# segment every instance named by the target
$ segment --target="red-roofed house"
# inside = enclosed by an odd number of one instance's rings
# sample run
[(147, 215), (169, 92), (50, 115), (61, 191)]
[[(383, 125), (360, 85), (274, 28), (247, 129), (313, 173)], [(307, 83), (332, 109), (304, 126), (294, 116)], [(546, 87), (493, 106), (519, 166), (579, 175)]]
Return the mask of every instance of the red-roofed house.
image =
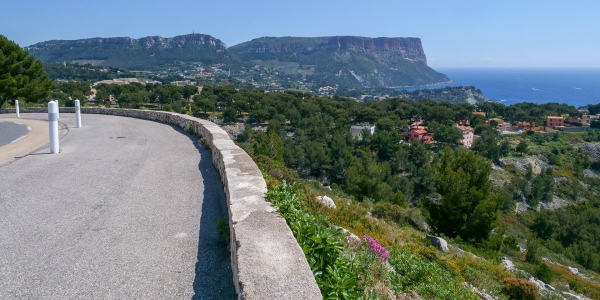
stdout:
[(428, 144), (432, 142), (433, 138), (431, 134), (427, 132), (427, 127), (423, 126), (411, 126), (411, 127), (410, 131), (404, 133), (404, 136), (410, 144), (413, 140), (417, 140), (422, 144)]

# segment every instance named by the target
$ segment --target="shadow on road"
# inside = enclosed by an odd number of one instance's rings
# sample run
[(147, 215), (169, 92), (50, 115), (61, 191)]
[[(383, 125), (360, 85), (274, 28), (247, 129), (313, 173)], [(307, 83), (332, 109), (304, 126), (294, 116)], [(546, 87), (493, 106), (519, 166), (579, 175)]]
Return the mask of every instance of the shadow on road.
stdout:
[(217, 231), (217, 219), (228, 220), (228, 214), (226, 200), (222, 184), (218, 172), (212, 163), (212, 155), (210, 151), (203, 148), (197, 137), (190, 135), (179, 127), (173, 126), (176, 131), (187, 136), (193, 143), (200, 153), (201, 157), (198, 167), (203, 179), (204, 190), (200, 222), (200, 227), (197, 258), (195, 269), (195, 278), (193, 283), (194, 295), (191, 299), (235, 299), (235, 295), (228, 243)]

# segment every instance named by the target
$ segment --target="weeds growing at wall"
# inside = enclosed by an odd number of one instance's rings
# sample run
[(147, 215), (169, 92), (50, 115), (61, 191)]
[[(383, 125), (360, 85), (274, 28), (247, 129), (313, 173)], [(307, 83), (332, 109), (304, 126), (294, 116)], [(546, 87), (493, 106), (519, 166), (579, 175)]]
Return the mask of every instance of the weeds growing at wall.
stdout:
[[(300, 185), (277, 181), (271, 177), (267, 177), (268, 187), (267, 200), (274, 204), (286, 220), (304, 253), (325, 299), (395, 299), (401, 295), (409, 295), (414, 292), (428, 299), (479, 299), (464, 283), (463, 273), (470, 271), (474, 273), (482, 267), (466, 267), (470, 265), (477, 266), (480, 262), (454, 260), (439, 257), (436, 250), (427, 246), (418, 245), (404, 246), (386, 246), (369, 234), (363, 234), (362, 237), (350, 236), (332, 223), (330, 218), (324, 214), (311, 214), (306, 211), (305, 191)], [(473, 280), (478, 280), (478, 275), (469, 274)], [(500, 277), (511, 275), (505, 272)], [(495, 289), (500, 290), (499, 284)]]

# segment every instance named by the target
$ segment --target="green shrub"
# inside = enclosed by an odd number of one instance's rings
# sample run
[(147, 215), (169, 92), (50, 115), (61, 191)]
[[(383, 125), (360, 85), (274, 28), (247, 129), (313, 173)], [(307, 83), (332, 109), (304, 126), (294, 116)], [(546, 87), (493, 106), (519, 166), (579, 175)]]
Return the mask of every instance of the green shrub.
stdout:
[(387, 220), (392, 221), (400, 225), (410, 225), (420, 230), (425, 230), (426, 224), (424, 216), (421, 214), (420, 210), (412, 208), (403, 208), (395, 204), (387, 202), (380, 202), (375, 205), (371, 213), (378, 218)]
[(526, 246), (526, 253), (525, 260), (530, 263), (536, 264), (539, 263), (540, 259), (540, 255), (539, 250), (540, 252), (540, 246), (539, 241), (535, 238), (533, 237), (528, 239)]
[(416, 292), (425, 299), (479, 299), (479, 297), (471, 292), (470, 289), (463, 285), (461, 280), (457, 280), (450, 271), (444, 268), (438, 263), (434, 261), (430, 261), (420, 255), (412, 253), (406, 249), (393, 249), (389, 262), (397, 272), (390, 274), (390, 279), (393, 290), (398, 293), (403, 293)]
[(535, 276), (536, 277), (545, 283), (550, 284), (552, 281), (554, 277), (554, 273), (550, 267), (544, 263), (542, 263), (537, 267), (536, 271)]
[(576, 292), (580, 293), (584, 292), (583, 287), (582, 289), (582, 284), (578, 281), (573, 280), (569, 280), (568, 283), (570, 289)]
[(511, 299), (516, 300), (541, 300), (540, 296), (536, 286), (532, 283), (524, 279), (518, 278), (504, 278), (504, 284), (503, 293)]

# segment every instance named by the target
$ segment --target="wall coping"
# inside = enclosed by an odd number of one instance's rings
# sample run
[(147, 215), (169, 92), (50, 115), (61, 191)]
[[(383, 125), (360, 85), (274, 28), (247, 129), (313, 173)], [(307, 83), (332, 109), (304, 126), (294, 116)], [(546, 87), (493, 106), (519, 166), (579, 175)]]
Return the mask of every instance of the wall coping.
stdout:
[[(103, 114), (151, 120), (176, 125), (203, 137), (211, 150), (213, 163), (219, 172), (226, 193), (230, 230), (230, 248), (233, 279), (238, 299), (322, 299), (321, 293), (303, 252), (285, 221), (271, 204), (264, 199), (267, 188), (266, 183), (259, 169), (250, 156), (230, 139), (228, 134), (215, 123), (186, 115), (168, 112), (132, 109), (81, 107), (81, 112), (85, 114)], [(47, 113), (47, 108), (21, 108), (19, 113)], [(75, 107), (60, 107), (60, 113), (75, 113)], [(0, 113), (15, 113), (15, 108), (1, 109)]]

